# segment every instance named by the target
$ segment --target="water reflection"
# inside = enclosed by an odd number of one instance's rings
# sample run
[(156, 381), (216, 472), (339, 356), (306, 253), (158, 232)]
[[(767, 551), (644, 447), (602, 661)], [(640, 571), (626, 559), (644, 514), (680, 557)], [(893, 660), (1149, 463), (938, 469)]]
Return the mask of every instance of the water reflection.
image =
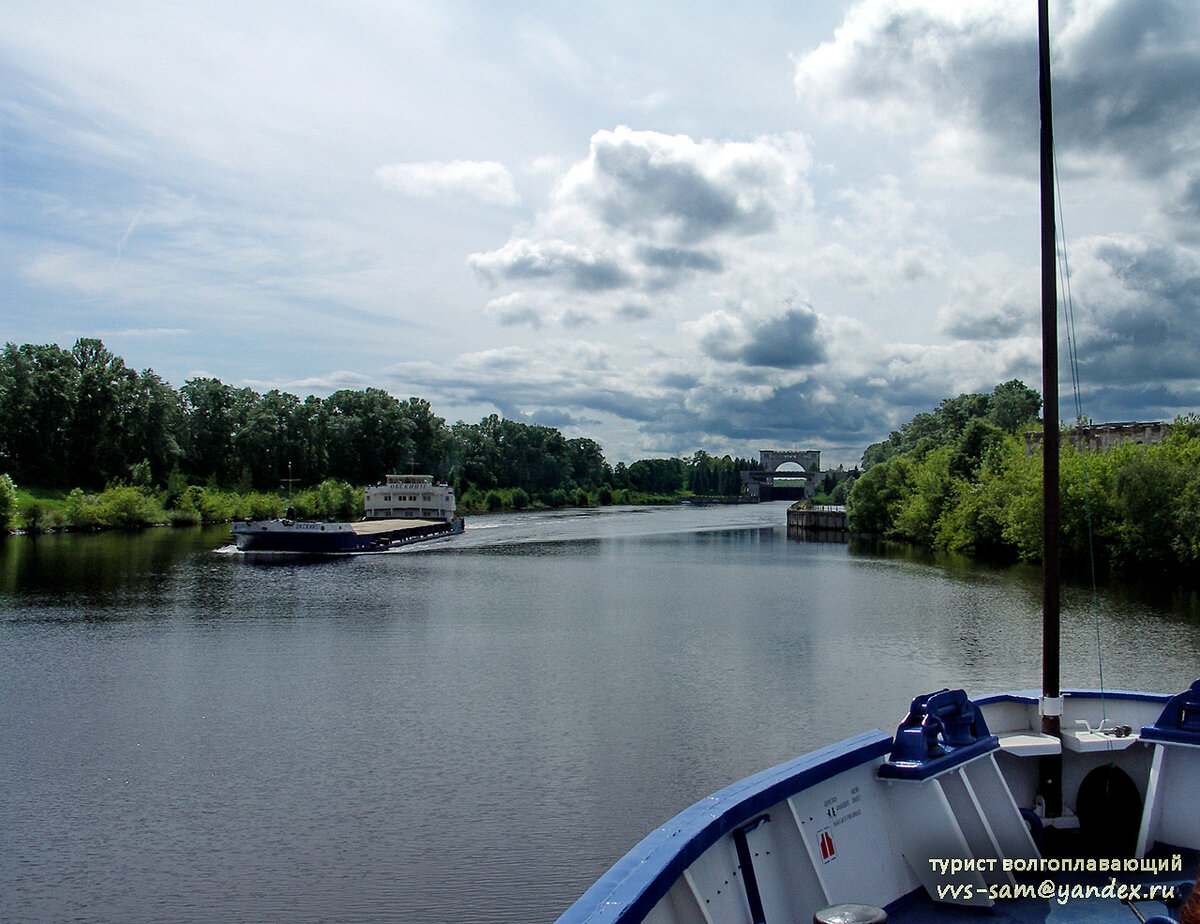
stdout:
[[(1039, 685), (1037, 569), (980, 567), (958, 559), (787, 540), (783, 504), (756, 508), (623, 510), (480, 518), (459, 541), (314, 562), (220, 554), (229, 530), (154, 530), (136, 535), (15, 537), (0, 545), (0, 675), (5, 678), (5, 721), (0, 724), (0, 778), (6, 781), (5, 838), (0, 841), (0, 918), (210, 921), (216, 919), (550, 921), (617, 857), (668, 816), (734, 779), (873, 726), (892, 730), (913, 695), (947, 685), (983, 692)], [(1200, 628), (1192, 594), (1148, 596), (1124, 587), (1103, 589), (1100, 620), (1106, 679), (1113, 686), (1181, 690), (1199, 671)], [(1064, 683), (1095, 686), (1097, 645), (1090, 591), (1072, 586), (1064, 596)]]

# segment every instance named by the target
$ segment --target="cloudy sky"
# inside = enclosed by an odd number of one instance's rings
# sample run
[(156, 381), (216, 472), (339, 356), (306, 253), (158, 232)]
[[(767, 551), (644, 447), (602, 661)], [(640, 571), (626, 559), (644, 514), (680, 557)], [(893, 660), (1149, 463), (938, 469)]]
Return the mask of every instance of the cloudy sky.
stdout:
[[(827, 462), (855, 464), (864, 447), (943, 398), (1017, 377), (1038, 388), (1036, 6), (1033, 0), (759, 0), (752, 2), (421, 0), (190, 3), (15, 1), (0, 9), (0, 339), (22, 344), (99, 337), (132, 366), (152, 368), (177, 387), (196, 375), (303, 395), (370, 386), (426, 397), (449, 422), (497, 413), (599, 439), (611, 461), (695, 451), (752, 453), (760, 448), (821, 448)], [(1085, 412), (1096, 420), (1165, 419), (1200, 407), (1200, 7), (1193, 0), (1061, 0), (1052, 3), (1058, 153)]]

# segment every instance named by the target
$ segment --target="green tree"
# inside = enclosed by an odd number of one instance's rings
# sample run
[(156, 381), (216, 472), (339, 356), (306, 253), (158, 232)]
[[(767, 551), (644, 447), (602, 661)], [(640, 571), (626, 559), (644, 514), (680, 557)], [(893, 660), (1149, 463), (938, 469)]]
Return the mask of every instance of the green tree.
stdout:
[(182, 442), (184, 471), (191, 478), (201, 480), (209, 479), (219, 484), (231, 484), (240, 473), (242, 466), (235, 453), (235, 439), (258, 396), (249, 389), (237, 390), (215, 378), (194, 378), (186, 382), (180, 391), (182, 422)]
[(919, 458), (910, 455), (894, 462), (903, 465), (905, 489), (890, 511), (892, 524), (888, 534), (907, 541), (925, 544), (938, 532), (939, 522), (953, 494), (953, 479), (950, 469), (952, 450), (949, 446), (932, 447)]
[(1137, 562), (1143, 567), (1164, 570), (1177, 563), (1180, 546), (1179, 500), (1187, 491), (1189, 477), (1183, 468), (1172, 464), (1167, 453), (1160, 447), (1126, 446), (1116, 480), (1115, 500), (1119, 523), (1118, 532), (1119, 540), (1117, 560), (1120, 564)]
[(648, 459), (639, 460), (630, 465), (628, 471), (630, 484), (635, 490), (652, 494), (672, 494), (683, 490), (685, 482), (685, 468), (683, 460), (676, 458)]
[(907, 492), (907, 466), (900, 457), (871, 465), (856, 481), (848, 496), (848, 526), (854, 532), (877, 536), (888, 535), (893, 527), (895, 509)]
[(376, 484), (388, 473), (401, 471), (406, 461), (414, 458), (415, 444), (412, 435), (414, 425), (402, 410), (398, 400), (382, 389), (368, 388), (363, 391), (340, 390), (326, 398), (329, 472), (331, 477), (359, 484)]
[(935, 411), (920, 413), (897, 431), (893, 431), (886, 440), (869, 446), (863, 456), (863, 469), (916, 449), (924, 440), (936, 445), (958, 444), (974, 420), (985, 419), (1003, 432), (1016, 433), (1034, 421), (1041, 404), (1040, 396), (1018, 380), (1013, 380), (996, 387), (991, 394), (964, 394), (944, 400)]
[(589, 438), (574, 438), (566, 441), (565, 445), (570, 477), (576, 484), (595, 489), (610, 479), (610, 471), (605, 460), (600, 444)]
[(126, 380), (126, 389), (122, 396), (121, 411), (123, 418), (121, 456), (127, 466), (131, 460), (142, 459), (148, 464), (151, 484), (164, 484), (170, 472), (178, 466), (182, 452), (179, 441), (182, 417), (178, 393), (149, 368)]
[(949, 461), (951, 474), (961, 479), (973, 479), (986, 457), (997, 451), (1003, 442), (1005, 432), (989, 419), (984, 417), (974, 417), (966, 424), (958, 440), (954, 445), (954, 451)]
[(0, 356), (0, 469), (6, 470), (22, 483), (51, 486), (68, 483), (72, 478), (72, 425), (75, 418), (79, 378), (77, 365), (71, 354), (54, 345), (15, 345), (9, 342)]
[(400, 404), (401, 413), (409, 423), (408, 432), (412, 441), (411, 457), (405, 461), (414, 472), (432, 475), (436, 478), (446, 477), (450, 469), (450, 449), (451, 435), (444, 419), (435, 414), (427, 400), (415, 396)]
[(110, 479), (124, 475), (127, 464), (124, 452), (127, 443), (125, 428), (129, 406), (138, 389), (136, 372), (127, 368), (123, 360), (108, 351), (98, 339), (80, 338), (70, 351), (77, 368), (77, 389), (70, 430), (71, 466), (75, 481), (85, 486), (100, 487)]
[(464, 499), (467, 493), (466, 484), (472, 484), (484, 489), (496, 486), (497, 453), (496, 434), (499, 428), (500, 418), (495, 414), (474, 425), (459, 421), (451, 429), (450, 461), (459, 487), (457, 494)]
[(1042, 396), (1015, 379), (997, 386), (994, 390), (988, 405), (987, 416), (990, 421), (1007, 433), (1016, 434), (1036, 419), (1042, 405)]
[(245, 420), (235, 433), (232, 448), (236, 460), (248, 472), (251, 485), (260, 490), (275, 490), (288, 478), (295, 478), (295, 468), (304, 465), (306, 457), (305, 437), (306, 409), (296, 396), (273, 390), (261, 396), (247, 410)]

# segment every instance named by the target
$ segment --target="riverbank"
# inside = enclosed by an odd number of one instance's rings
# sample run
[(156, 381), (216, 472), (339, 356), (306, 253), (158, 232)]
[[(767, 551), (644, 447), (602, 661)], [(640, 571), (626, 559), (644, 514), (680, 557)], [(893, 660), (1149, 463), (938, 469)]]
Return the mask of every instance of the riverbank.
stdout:
[[(17, 488), (4, 532), (19, 534), (143, 529), (158, 526), (191, 526), (232, 522), (237, 520), (283, 518), (290, 508), (297, 519), (354, 521), (363, 517), (363, 489), (332, 480), (290, 495), (268, 492), (241, 492), (193, 485), (171, 490), (113, 483), (101, 492), (86, 492), (82, 489)], [(632, 505), (659, 506), (687, 503), (739, 503), (741, 498), (699, 496), (687, 491), (658, 494), (603, 486), (594, 492), (582, 489), (569, 493), (561, 490), (533, 498), (521, 488), (470, 490), (458, 501), (458, 516), (468, 516), (493, 513)]]
[(16, 488), (13, 509), (5, 526), (7, 532), (40, 534), (54, 532), (92, 532), (106, 530), (135, 530), (158, 526), (189, 526), (230, 522), (234, 520), (282, 518), (290, 507), (298, 518), (311, 520), (358, 519), (363, 515), (363, 491), (343, 482), (327, 481), (313, 488), (288, 496), (264, 492), (238, 492), (193, 485), (162, 489), (113, 483), (100, 492), (86, 492), (80, 488), (70, 489)]

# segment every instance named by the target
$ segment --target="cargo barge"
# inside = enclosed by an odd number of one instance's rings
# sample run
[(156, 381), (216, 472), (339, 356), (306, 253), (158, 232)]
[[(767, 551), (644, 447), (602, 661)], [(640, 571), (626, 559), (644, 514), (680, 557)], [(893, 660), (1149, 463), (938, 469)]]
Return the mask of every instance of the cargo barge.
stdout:
[(232, 524), (231, 538), (239, 551), (301, 554), (305, 555), (344, 554), (385, 551), (409, 544), (461, 533), (465, 522), (454, 516), (456, 507), (453, 489), (446, 484), (435, 484), (431, 475), (388, 475), (384, 484), (368, 487), (365, 492), (366, 519), (355, 522), (326, 522), (298, 520), (291, 516), (282, 519), (250, 520)]
[(464, 524), (461, 518), (450, 521), (433, 521), (406, 518), (402, 519), (366, 520), (349, 523), (333, 523), (276, 519), (235, 523), (231, 528), (232, 538), (239, 551), (308, 554), (341, 554), (384, 551), (413, 543), (463, 532)]

